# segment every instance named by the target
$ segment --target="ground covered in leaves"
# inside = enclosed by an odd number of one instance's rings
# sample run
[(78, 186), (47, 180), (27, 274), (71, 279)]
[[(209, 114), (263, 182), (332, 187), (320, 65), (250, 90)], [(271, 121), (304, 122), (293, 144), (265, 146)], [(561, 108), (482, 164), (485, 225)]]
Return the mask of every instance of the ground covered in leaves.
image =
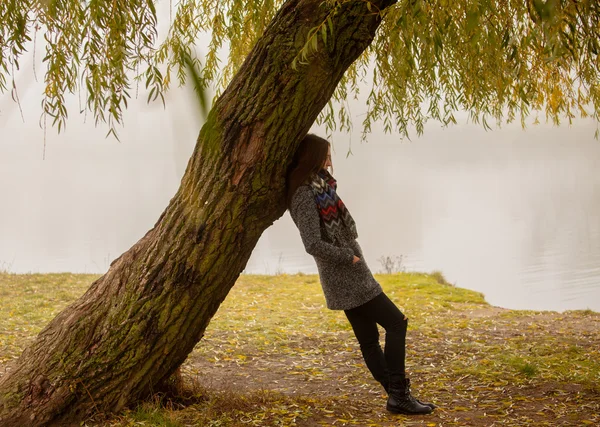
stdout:
[[(435, 275), (404, 273), (377, 277), (386, 292), (409, 318), (407, 365), (417, 398), (436, 403), (439, 407), (432, 415), (417, 417), (394, 416), (385, 412), (385, 397), (379, 385), (372, 380), (361, 358), (358, 346), (343, 313), (326, 310), (317, 275), (242, 276), (207, 329), (205, 336), (182, 367), (183, 394), (169, 399), (160, 395), (116, 417), (88, 421), (86, 425), (127, 426), (287, 426), (350, 425), (373, 426), (401, 425), (412, 426), (567, 426), (600, 425), (600, 314), (591, 311), (543, 312), (506, 310), (488, 305), (481, 294), (445, 284)], [(0, 273), (0, 376), (7, 362), (16, 357), (33, 337), (57, 312), (82, 293), (95, 277), (88, 275), (16, 275)]]

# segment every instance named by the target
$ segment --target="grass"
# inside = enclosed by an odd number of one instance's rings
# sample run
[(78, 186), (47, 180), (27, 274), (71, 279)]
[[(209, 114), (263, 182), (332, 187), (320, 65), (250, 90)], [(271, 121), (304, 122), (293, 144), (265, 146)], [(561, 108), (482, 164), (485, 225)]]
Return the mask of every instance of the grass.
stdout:
[(444, 285), (451, 285), (446, 279), (442, 272), (437, 270), (434, 271), (430, 273), (430, 275), (437, 283)]
[(0, 364), (16, 357), (20, 354), (24, 346), (59, 312), (83, 293), (97, 276), (93, 275), (73, 274), (35, 274), (19, 275), (0, 272)]
[[(114, 417), (90, 419), (87, 425), (128, 426), (281, 426), (346, 425), (382, 426), (402, 423), (427, 426), (556, 425), (600, 425), (600, 314), (585, 309), (563, 313), (507, 310), (487, 305), (482, 294), (452, 286), (435, 274), (400, 273), (376, 276), (388, 295), (410, 319), (407, 346), (407, 364), (415, 393), (420, 398), (436, 402), (440, 407), (431, 416), (415, 418), (392, 416), (384, 411), (385, 397), (364, 366), (357, 343), (343, 313), (326, 310), (317, 275), (241, 276), (209, 326), (204, 337), (182, 366), (183, 386), (176, 395), (158, 396)], [(17, 275), (0, 273), (0, 365), (16, 357), (49, 320), (84, 291), (97, 276), (64, 274), (40, 275)]]

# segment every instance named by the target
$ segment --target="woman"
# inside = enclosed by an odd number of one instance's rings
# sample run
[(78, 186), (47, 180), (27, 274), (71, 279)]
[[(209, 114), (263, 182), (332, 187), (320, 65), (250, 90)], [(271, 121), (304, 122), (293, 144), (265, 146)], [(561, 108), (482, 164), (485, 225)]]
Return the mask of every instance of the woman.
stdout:
[[(405, 373), (405, 339), (408, 320), (387, 296), (372, 275), (363, 258), (361, 249), (356, 241), (357, 233), (355, 222), (336, 191), (336, 182), (326, 169), (332, 168), (329, 141), (309, 133), (302, 141), (296, 153), (288, 175), (287, 188), (287, 203), (291, 216), (299, 230), (306, 251), (315, 258), (328, 309), (344, 310), (358, 341), (366, 364), (375, 379), (380, 382), (388, 393), (387, 410), (394, 413), (409, 414), (429, 414), (436, 407), (432, 404), (420, 402), (410, 394), (410, 382)], [(377, 324), (381, 325), (386, 331), (384, 352), (380, 346)]]

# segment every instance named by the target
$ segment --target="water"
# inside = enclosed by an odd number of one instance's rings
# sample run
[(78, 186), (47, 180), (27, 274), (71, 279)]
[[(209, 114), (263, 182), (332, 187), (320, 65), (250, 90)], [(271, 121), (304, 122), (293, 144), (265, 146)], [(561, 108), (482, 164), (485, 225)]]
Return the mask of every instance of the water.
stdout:
[[(357, 221), (360, 235), (359, 239), (369, 264), (374, 271), (383, 269), (378, 257), (402, 255), (405, 269), (415, 271), (441, 270), (449, 281), (463, 287), (483, 292), (491, 304), (509, 308), (547, 310), (592, 309), (600, 312), (600, 177), (597, 172), (600, 165), (600, 142), (593, 140), (593, 126), (586, 132), (552, 128), (524, 133), (518, 129), (489, 133), (472, 128), (466, 133), (457, 129), (443, 130), (444, 142), (431, 138), (411, 144), (370, 144), (353, 148), (356, 156), (348, 160), (338, 159), (336, 165), (341, 194)], [(305, 255), (298, 236), (286, 231), (294, 226), (290, 218), (284, 218), (264, 235), (247, 268), (248, 272), (304, 271), (315, 272), (314, 261)]]
[[(513, 125), (491, 133), (467, 124), (445, 129), (429, 125), (424, 136), (412, 142), (399, 142), (396, 137), (375, 132), (366, 144), (358, 143), (358, 130), (352, 136), (352, 156), (347, 157), (349, 136), (335, 134), (333, 160), (340, 193), (356, 220), (366, 260), (374, 271), (381, 270), (380, 256), (403, 256), (403, 267), (413, 271), (441, 270), (452, 284), (482, 292), (491, 304), (509, 308), (554, 310), (587, 309), (600, 310), (600, 142), (593, 139), (595, 124), (588, 120), (576, 122), (573, 127), (534, 126), (525, 132)], [(101, 272), (151, 228), (176, 190), (199, 129), (193, 95), (173, 92), (166, 112), (139, 101), (126, 118), (127, 127), (121, 131), (122, 143), (104, 139), (105, 130), (71, 121), (65, 135), (48, 134), (46, 160), (42, 160), (43, 133), (37, 126), (37, 114), (30, 114), (23, 125), (16, 110), (3, 107), (0, 122), (3, 130), (0, 150), (0, 268), (16, 272)], [(247, 266), (247, 273), (317, 272), (313, 259), (304, 252), (298, 232), (287, 214), (263, 234)], [(34, 92), (30, 102), (40, 105)]]

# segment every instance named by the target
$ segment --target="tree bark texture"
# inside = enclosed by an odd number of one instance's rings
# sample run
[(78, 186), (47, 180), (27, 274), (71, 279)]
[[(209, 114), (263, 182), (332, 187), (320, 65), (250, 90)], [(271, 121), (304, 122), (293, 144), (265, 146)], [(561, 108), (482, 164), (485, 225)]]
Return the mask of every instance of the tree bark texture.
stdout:
[[(291, 68), (292, 61), (306, 41), (309, 30), (322, 23), (330, 10), (322, 0), (289, 0), (283, 5), (226, 90), (216, 102), (200, 134), (179, 189), (153, 228), (129, 250), (112, 263), (107, 273), (93, 283), (86, 293), (52, 320), (0, 380), (0, 425), (4, 427), (21, 426), (72, 425), (97, 412), (104, 413), (116, 412), (148, 395), (177, 369), (201, 338), (210, 320), (244, 268), (262, 232), (284, 213), (285, 172), (297, 146), (331, 96), (346, 69), (371, 42), (381, 18), (368, 10), (365, 1), (347, 1), (333, 17), (334, 33), (297, 71)], [(382, 10), (394, 1), (372, 1)]]

